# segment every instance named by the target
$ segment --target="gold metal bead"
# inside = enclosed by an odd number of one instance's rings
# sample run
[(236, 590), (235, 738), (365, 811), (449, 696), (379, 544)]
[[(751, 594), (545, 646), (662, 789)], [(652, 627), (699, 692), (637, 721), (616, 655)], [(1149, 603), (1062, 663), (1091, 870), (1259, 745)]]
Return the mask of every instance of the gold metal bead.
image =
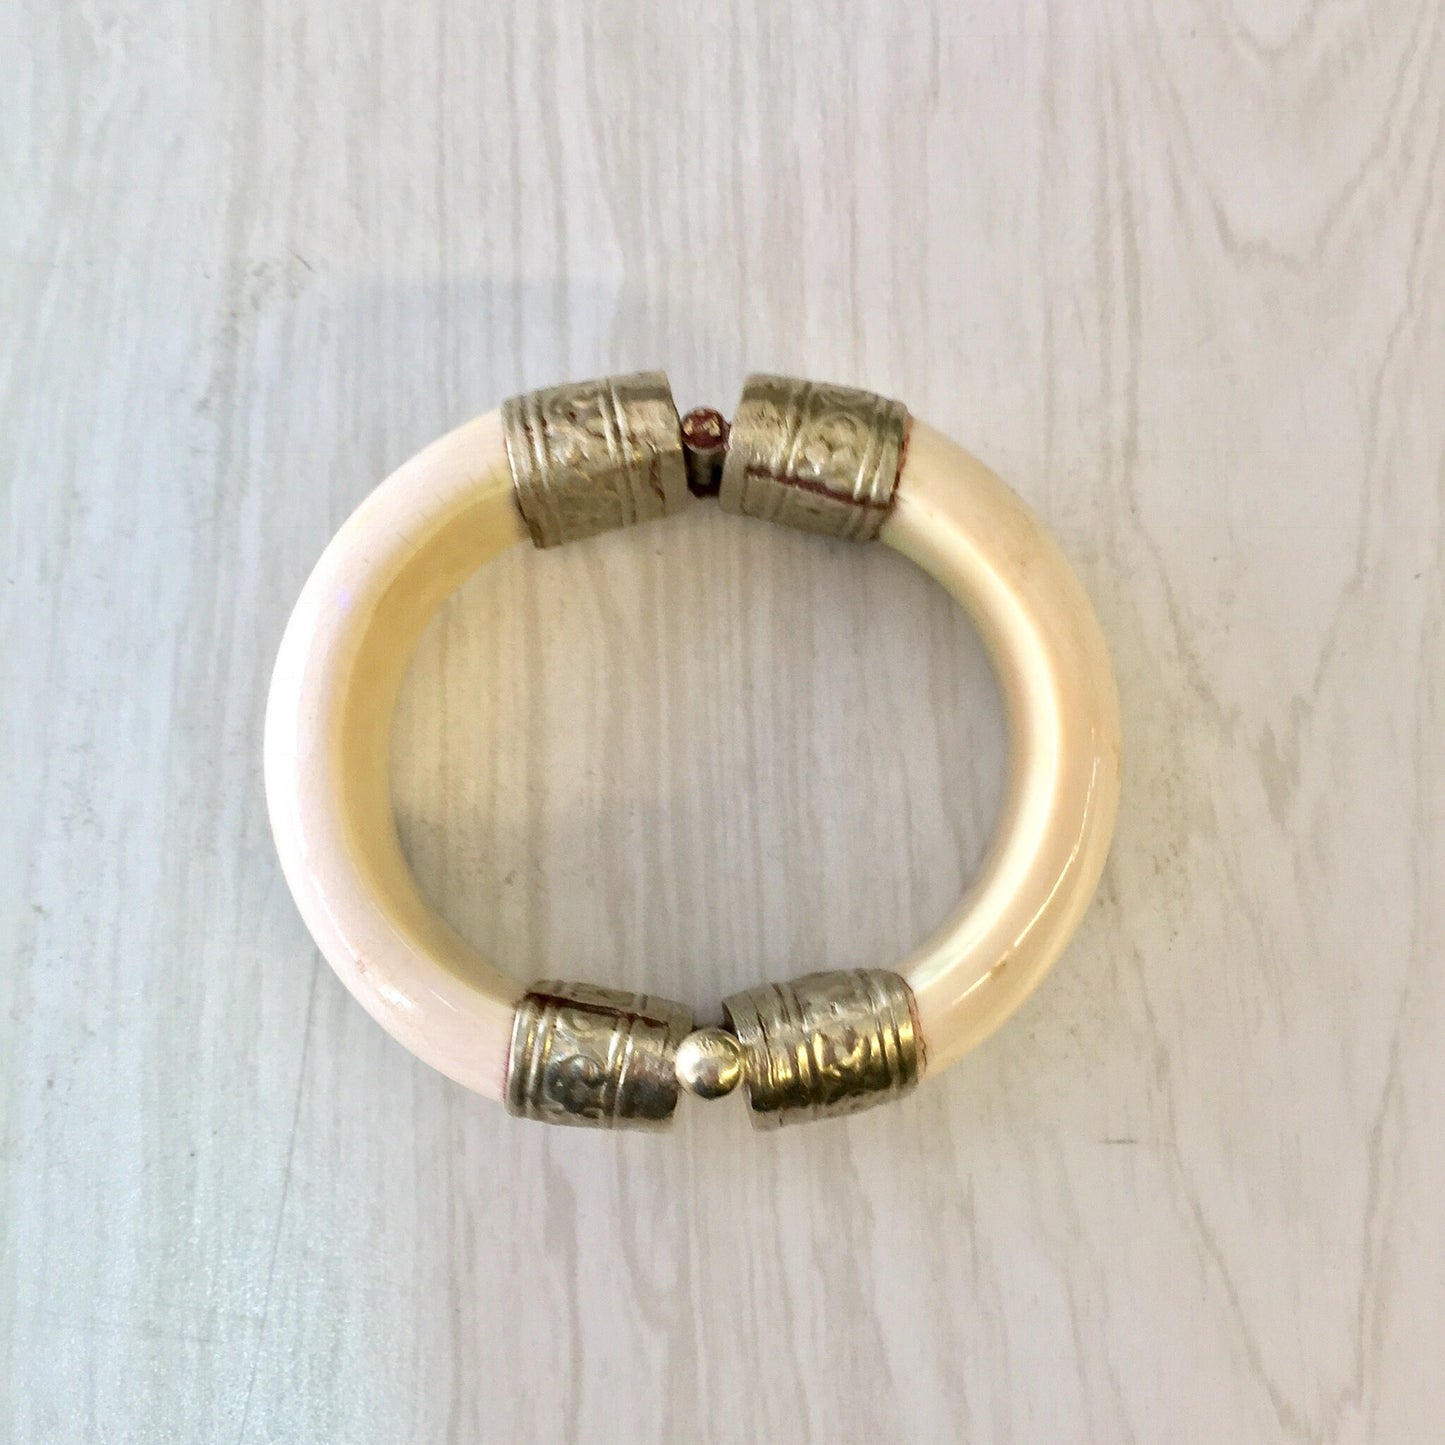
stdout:
[(734, 1035), (722, 1028), (710, 1027), (691, 1032), (678, 1047), (676, 1057), (676, 1073), (682, 1086), (697, 1097), (708, 1099), (723, 1097), (735, 1089), (743, 1077), (743, 1059), (741, 1045)]

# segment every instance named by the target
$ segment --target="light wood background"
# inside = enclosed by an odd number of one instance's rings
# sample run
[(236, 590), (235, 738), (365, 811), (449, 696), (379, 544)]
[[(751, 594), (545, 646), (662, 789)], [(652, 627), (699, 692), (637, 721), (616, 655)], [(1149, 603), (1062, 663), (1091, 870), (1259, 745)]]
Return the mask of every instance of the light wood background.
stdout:
[[(1445, 36), (1431, 0), (1152, 5), (1143, 0), (643, 5), (19, 0), (0, 16), (3, 485), (0, 1066), (3, 1130), (0, 1429), (13, 1442), (1437, 1441), (1445, 1434)], [(433, 1076), (376, 1029), (317, 960), (272, 857), (258, 776), (264, 689), (288, 605), (331, 531), (385, 472), (436, 434), (525, 386), (661, 364), (682, 402), (731, 406), (746, 369), (775, 368), (895, 393), (992, 462), (1054, 526), (1094, 596), (1117, 659), (1127, 760), (1119, 833), (1100, 898), (1068, 957), (1012, 1027), (902, 1105), (843, 1123), (754, 1137), (738, 1104), (691, 1108), (665, 1138), (545, 1131)], [(397, 807), (417, 871), (451, 919), (514, 969), (647, 986), (711, 1008), (727, 988), (814, 967), (889, 962), (944, 914), (979, 860), (1000, 795), (1003, 723), (978, 644), (942, 593), (894, 555), (791, 536), (699, 507), (678, 521), (543, 556), (518, 551), (473, 581), (425, 640), (397, 725)]]

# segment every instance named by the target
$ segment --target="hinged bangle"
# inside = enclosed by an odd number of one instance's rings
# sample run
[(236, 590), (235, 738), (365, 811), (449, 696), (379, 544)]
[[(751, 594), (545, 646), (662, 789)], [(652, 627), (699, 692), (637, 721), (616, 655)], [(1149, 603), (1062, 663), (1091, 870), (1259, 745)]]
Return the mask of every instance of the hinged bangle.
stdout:
[[(681, 1092), (714, 1099), (741, 1087), (759, 1126), (844, 1114), (899, 1096), (966, 1053), (1014, 1012), (1063, 951), (1096, 887), (1112, 834), (1120, 775), (1118, 709), (1107, 651), (1091, 605), (1056, 545), (1028, 508), (977, 460), (893, 402), (866, 392), (772, 376), (750, 376), (731, 423), (707, 408), (679, 418), (664, 375), (647, 373), (534, 391), (446, 436), (407, 462), (365, 501), (328, 546), (303, 590), (282, 640), (268, 706), (264, 749), (268, 805), (283, 870), (308, 928), (344, 983), (382, 1025), (423, 1060), (522, 1116), (554, 1123), (655, 1128), (670, 1121)], [(971, 612), (999, 676), (1010, 726), (1011, 780), (992, 848), (975, 887), (935, 934), (892, 970), (852, 968), (749, 989), (724, 1001), (725, 1025), (695, 1029), (689, 1008), (663, 999), (553, 980), (522, 987), (483, 958), (425, 902), (401, 854), (390, 800), (389, 725), (413, 647), (436, 609), (473, 569), (526, 537), (546, 548), (673, 513), (695, 496), (716, 496), (724, 509), (858, 542), (878, 537), (929, 572)]]

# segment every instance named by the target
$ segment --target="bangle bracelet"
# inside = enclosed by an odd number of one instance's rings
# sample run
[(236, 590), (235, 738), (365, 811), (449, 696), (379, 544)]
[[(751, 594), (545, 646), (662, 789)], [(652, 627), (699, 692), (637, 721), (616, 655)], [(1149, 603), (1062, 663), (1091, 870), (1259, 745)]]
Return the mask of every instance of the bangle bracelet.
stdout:
[[(265, 777), (270, 818), (285, 876), (312, 937), (347, 987), (394, 1038), (449, 1077), (534, 1120), (605, 1127), (658, 1127), (671, 1120), (680, 1092), (715, 1098), (742, 1084), (757, 1125), (845, 1114), (909, 1091), (924, 1073), (951, 1065), (1013, 1014), (1062, 952), (1095, 890), (1113, 831), (1119, 775), (1118, 707), (1107, 650), (1091, 605), (1055, 543), (1024, 503), (976, 459), (892, 401), (864, 392), (770, 376), (749, 377), (732, 423), (705, 409), (679, 419), (665, 376), (649, 372), (527, 393), (445, 436), (401, 466), (347, 520), (307, 580), (281, 642), (265, 722)], [(475, 568), (526, 537), (545, 548), (675, 512), (694, 496), (716, 496), (723, 509), (859, 542), (878, 537), (931, 574), (971, 613), (999, 677), (1010, 729), (1010, 780), (990, 854), (970, 893), (938, 930), (894, 969), (854, 968), (748, 989), (723, 1001), (724, 1026), (695, 1029), (691, 1009), (665, 999), (555, 980), (520, 985), (483, 958), (426, 903), (400, 850), (390, 795), (389, 731), (402, 680), (419, 635), (442, 602)]]

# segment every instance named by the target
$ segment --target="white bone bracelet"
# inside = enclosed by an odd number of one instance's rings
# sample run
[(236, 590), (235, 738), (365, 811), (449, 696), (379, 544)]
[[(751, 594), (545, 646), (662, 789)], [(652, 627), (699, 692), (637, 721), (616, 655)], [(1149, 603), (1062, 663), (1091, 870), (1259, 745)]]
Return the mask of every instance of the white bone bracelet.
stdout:
[[(973, 1048), (1017, 1010), (1064, 949), (1095, 889), (1113, 832), (1119, 777), (1119, 715), (1108, 653), (1091, 604), (1055, 543), (1029, 509), (975, 458), (892, 402), (864, 392), (767, 376), (749, 377), (731, 427), (706, 409), (680, 421), (664, 375), (649, 373), (532, 392), (446, 435), (399, 468), (347, 520), (307, 580), (282, 640), (265, 720), (265, 775), (270, 818), (286, 879), (314, 939), (345, 985), (395, 1038), (442, 1073), (528, 1117), (560, 1123), (654, 1128), (670, 1121), (681, 1090), (713, 1098), (743, 1082), (755, 1122), (764, 1125), (851, 1112), (902, 1093)], [(397, 697), (418, 638), (444, 599), (477, 567), (528, 536), (547, 547), (678, 510), (694, 495), (718, 495), (723, 509), (863, 542), (876, 536), (932, 574), (971, 614), (1000, 678), (1010, 729), (1011, 776), (994, 841), (980, 878), (942, 927), (894, 969), (849, 969), (746, 990), (724, 1001), (725, 1027), (694, 1029), (691, 1009), (664, 999), (550, 980), (523, 986), (479, 955), (425, 901), (400, 850), (390, 795), (389, 741)]]

